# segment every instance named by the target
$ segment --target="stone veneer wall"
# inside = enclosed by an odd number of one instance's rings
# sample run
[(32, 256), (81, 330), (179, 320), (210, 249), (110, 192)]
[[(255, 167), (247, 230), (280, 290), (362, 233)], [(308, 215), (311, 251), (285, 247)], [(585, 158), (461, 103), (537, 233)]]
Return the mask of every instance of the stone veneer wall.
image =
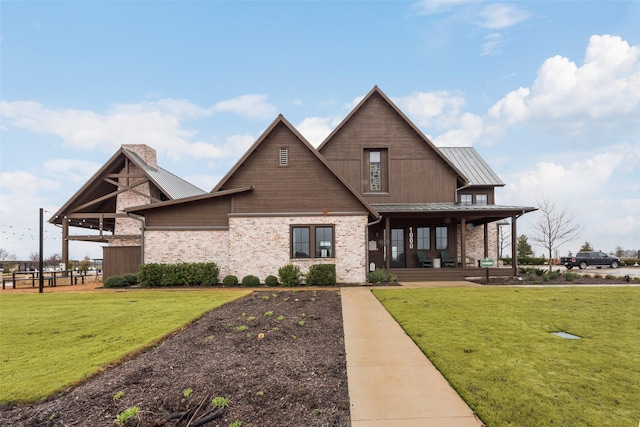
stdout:
[[(302, 272), (306, 274), (311, 264), (335, 263), (337, 279), (339, 283), (360, 283), (366, 281), (366, 273), (365, 230), (368, 217), (364, 216), (337, 216), (243, 217), (235, 216), (230, 218), (228, 231), (216, 230), (188, 231), (166, 231), (146, 230), (145, 235), (145, 263), (216, 262), (220, 269), (220, 281), (227, 274), (236, 275), (239, 280), (250, 274), (256, 275), (262, 282), (269, 275), (276, 275), (280, 267), (291, 263), (299, 266)], [(315, 225), (327, 224), (334, 225), (336, 258), (324, 259), (290, 259), (290, 225)]]
[(144, 263), (160, 263), (169, 264), (187, 262), (215, 262), (220, 269), (220, 281), (225, 275), (230, 274), (228, 250), (229, 234), (228, 230), (200, 230), (196, 231), (156, 230), (146, 230), (144, 241)]
[[(474, 258), (476, 267), (477, 265), (477, 261), (484, 258), (484, 226), (468, 227), (466, 233), (466, 256)], [(498, 263), (497, 257), (498, 255), (497, 248), (497, 224), (494, 222), (488, 224), (488, 258), (494, 259), (497, 267)], [(458, 231), (457, 251), (460, 255), (461, 248), (460, 237), (461, 237), (459, 228)]]

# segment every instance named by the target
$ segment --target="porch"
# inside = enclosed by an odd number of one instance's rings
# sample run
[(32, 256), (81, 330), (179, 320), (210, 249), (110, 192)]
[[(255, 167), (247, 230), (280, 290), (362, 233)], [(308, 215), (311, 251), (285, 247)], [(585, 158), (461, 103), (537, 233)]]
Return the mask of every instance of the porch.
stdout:
[[(395, 275), (397, 282), (415, 282), (438, 281), (457, 281), (466, 280), (471, 277), (485, 277), (487, 272), (487, 268), (481, 268), (476, 267), (472, 268), (393, 268), (389, 271)], [(509, 277), (514, 275), (512, 267), (505, 267), (503, 268), (489, 268), (489, 277)]]

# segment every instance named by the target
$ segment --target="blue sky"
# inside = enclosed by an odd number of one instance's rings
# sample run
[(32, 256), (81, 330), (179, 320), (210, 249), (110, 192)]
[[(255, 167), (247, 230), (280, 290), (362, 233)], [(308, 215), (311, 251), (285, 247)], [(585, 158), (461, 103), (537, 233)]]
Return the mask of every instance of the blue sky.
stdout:
[[(363, 96), (377, 84), (437, 146), (474, 146), (507, 185), (497, 191), (497, 204), (535, 206), (539, 200), (550, 200), (584, 226), (579, 238), (560, 247), (560, 254), (577, 250), (585, 240), (600, 250), (640, 249), (640, 28), (640, 1), (491, 2), (487, 1), (270, 2), (72, 1), (0, 1), (0, 202), (1, 248), (23, 259), (38, 250), (38, 208), (45, 208), (47, 219), (71, 197), (123, 143), (145, 143), (157, 149), (159, 165), (209, 191), (280, 112), (316, 147)], [(59, 228), (45, 225), (45, 257), (61, 251)], [(101, 257), (100, 245), (71, 243), (70, 258)], [(518, 234), (531, 236), (536, 214), (528, 214), (520, 220)]]

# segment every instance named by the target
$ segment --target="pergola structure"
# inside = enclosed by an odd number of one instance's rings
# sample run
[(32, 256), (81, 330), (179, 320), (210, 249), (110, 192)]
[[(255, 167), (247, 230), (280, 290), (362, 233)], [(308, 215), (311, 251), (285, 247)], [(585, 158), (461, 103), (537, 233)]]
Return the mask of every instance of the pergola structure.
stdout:
[[(106, 243), (110, 246), (141, 246), (141, 219), (124, 211), (125, 208), (133, 205), (150, 204), (203, 194), (206, 192), (159, 167), (157, 163), (155, 150), (145, 145), (123, 145), (51, 218), (49, 222), (62, 227), (62, 260), (66, 265), (69, 260), (69, 241), (80, 241)], [(95, 232), (82, 234), (70, 234), (70, 227), (76, 227)]]

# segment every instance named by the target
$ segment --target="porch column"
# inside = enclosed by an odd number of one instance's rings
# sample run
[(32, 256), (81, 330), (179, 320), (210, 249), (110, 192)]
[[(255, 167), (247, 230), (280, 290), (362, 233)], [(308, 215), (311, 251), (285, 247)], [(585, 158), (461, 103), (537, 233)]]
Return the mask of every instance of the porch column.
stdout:
[(68, 240), (69, 233), (69, 229), (68, 220), (63, 217), (62, 222), (62, 252), (61, 257), (64, 264), (64, 270), (68, 270), (69, 256), (69, 238)]
[(517, 239), (516, 222), (517, 217), (512, 215), (511, 220), (511, 237), (512, 259), (512, 264), (513, 276), (518, 276), (518, 266), (516, 250)]
[(390, 218), (387, 216), (385, 219), (385, 242), (384, 242), (386, 249), (385, 270), (390, 272), (391, 248), (391, 237)]
[(489, 250), (488, 241), (488, 224), (485, 223), (483, 226), (483, 230), (484, 248), (484, 258), (487, 259), (488, 257)]
[(460, 253), (461, 264), (462, 268), (466, 268), (466, 219), (462, 217), (460, 222), (461, 228), (461, 246), (460, 244), (461, 254)]

